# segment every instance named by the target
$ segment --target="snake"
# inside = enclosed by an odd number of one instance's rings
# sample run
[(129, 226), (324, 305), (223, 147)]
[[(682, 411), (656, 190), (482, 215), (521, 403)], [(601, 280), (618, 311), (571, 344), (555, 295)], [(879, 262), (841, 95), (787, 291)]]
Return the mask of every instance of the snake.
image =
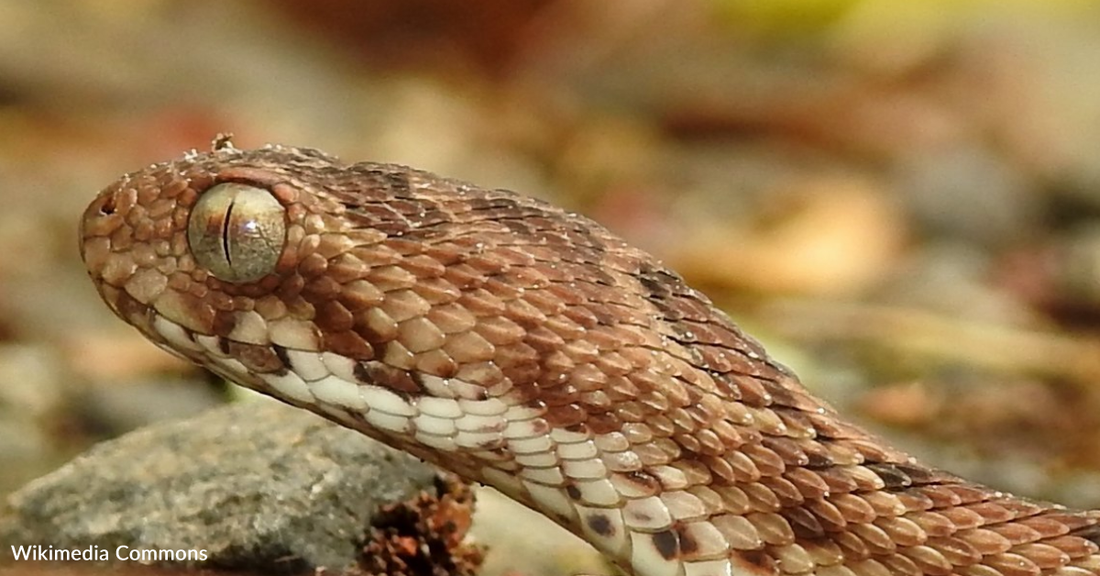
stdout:
[(399, 165), (369, 162), (347, 163), (318, 150), (279, 145), (243, 150), (223, 138), (210, 147), (127, 174), (98, 193), (81, 217), (80, 251), (91, 280), (109, 308), (155, 344), (242, 386), (310, 411), (478, 483), (488, 485), (572, 531), (624, 570), (638, 576), (921, 576), (1086, 576), (1100, 574), (1100, 513), (1021, 498), (927, 466), (843, 418), (682, 277), (591, 219), (507, 190), (491, 189)]

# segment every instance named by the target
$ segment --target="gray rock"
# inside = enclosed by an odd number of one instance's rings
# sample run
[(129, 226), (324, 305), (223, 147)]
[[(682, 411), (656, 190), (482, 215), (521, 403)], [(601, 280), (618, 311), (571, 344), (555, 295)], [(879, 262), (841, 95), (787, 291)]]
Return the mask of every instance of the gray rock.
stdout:
[(96, 447), (51, 474), (34, 481), (9, 497), (0, 514), (0, 551), (12, 545), (36, 545), (66, 548), (97, 546), (108, 551), (113, 561), (118, 545), (135, 550), (206, 550), (207, 561), (191, 564), (268, 571), (299, 571), (321, 566), (337, 569), (352, 565), (373, 513), (380, 504), (401, 501), (433, 485), (438, 473), (426, 464), (311, 414), (266, 399), (219, 409), (194, 419), (140, 430)]

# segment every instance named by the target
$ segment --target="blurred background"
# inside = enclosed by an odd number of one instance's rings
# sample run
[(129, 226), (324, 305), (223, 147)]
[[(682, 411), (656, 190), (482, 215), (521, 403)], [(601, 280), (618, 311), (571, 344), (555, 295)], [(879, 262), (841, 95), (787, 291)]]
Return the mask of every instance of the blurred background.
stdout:
[(1100, 3), (1084, 1), (876, 0), (637, 0), (613, 3), (584, 0), (289, 0), (210, 2), (155, 0), (0, 0), (0, 497), (94, 443), (155, 421), (188, 417), (237, 394), (148, 344), (100, 305), (75, 249), (77, 218), (96, 191), (129, 170), (208, 146), (218, 132), (232, 132), (239, 148), (279, 143), (320, 148), (345, 159), (395, 162), (538, 196), (588, 215), (658, 256), (708, 294), (814, 390), (859, 422), (936, 466), (1012, 491), (1077, 506), (1100, 507)]

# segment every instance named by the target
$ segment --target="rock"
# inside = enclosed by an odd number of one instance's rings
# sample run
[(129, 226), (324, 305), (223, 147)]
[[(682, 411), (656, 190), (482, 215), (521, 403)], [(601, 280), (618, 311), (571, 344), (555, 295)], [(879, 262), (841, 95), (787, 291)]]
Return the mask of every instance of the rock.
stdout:
[(189, 565), (297, 573), (317, 567), (340, 569), (354, 564), (364, 543), (373, 513), (383, 504), (401, 501), (438, 487), (438, 472), (415, 458), (381, 445), (358, 433), (334, 425), (314, 415), (266, 399), (219, 409), (194, 419), (147, 428), (97, 446), (55, 472), (34, 481), (9, 497), (0, 514), (0, 551), (13, 546), (35, 545), (83, 549), (97, 545), (117, 561), (115, 549), (206, 551), (206, 559)]

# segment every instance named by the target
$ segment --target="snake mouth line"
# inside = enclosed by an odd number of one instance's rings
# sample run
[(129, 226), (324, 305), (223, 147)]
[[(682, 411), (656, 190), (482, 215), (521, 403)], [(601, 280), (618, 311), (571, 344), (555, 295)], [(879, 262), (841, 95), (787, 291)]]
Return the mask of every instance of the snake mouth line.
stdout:
[(309, 406), (341, 420), (350, 420), (398, 435), (428, 443), (453, 442), (453, 446), (469, 450), (501, 450), (507, 439), (520, 440), (546, 434), (548, 429), (539, 409), (509, 404), (498, 398), (484, 398), (476, 386), (469, 383), (429, 376), (420, 377), (425, 383), (424, 394), (417, 396), (403, 395), (363, 379), (357, 361), (331, 352), (321, 353), (289, 349), (274, 345), (264, 349), (275, 361), (259, 366), (255, 361), (261, 354), (255, 345), (239, 343), (223, 337), (197, 334), (153, 311), (153, 339), (160, 347), (198, 363), (233, 381), (240, 381), (242, 373), (250, 376), (245, 384), (258, 391), (304, 406)]

